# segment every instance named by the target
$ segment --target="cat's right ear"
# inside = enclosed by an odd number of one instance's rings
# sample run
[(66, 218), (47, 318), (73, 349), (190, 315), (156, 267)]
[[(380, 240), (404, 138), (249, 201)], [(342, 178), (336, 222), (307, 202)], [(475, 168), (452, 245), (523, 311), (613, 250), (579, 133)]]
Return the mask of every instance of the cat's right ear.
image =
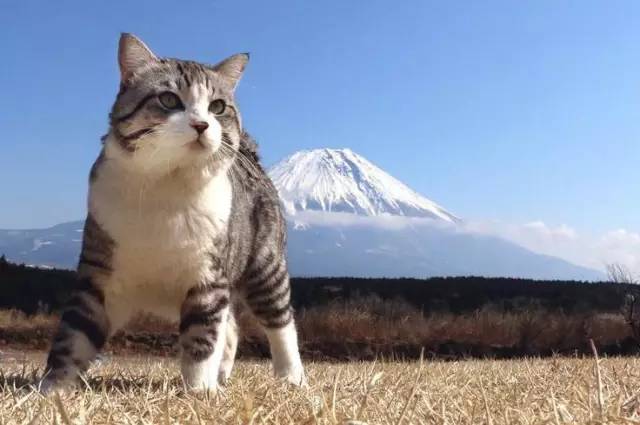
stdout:
[(151, 62), (159, 60), (144, 43), (134, 35), (127, 33), (122, 33), (119, 42), (118, 59), (121, 75), (121, 81), (124, 82), (128, 80), (137, 70)]

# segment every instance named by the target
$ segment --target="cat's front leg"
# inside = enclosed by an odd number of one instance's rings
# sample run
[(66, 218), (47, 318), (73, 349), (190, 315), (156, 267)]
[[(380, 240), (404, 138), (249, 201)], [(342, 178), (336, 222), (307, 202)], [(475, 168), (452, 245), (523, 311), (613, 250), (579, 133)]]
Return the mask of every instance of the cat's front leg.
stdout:
[(40, 385), (40, 390), (46, 393), (57, 387), (73, 382), (79, 374), (85, 371), (98, 352), (105, 344), (111, 327), (109, 319), (105, 309), (105, 299), (102, 291), (91, 278), (85, 278), (80, 281), (80, 285), (70, 299), (64, 310), (48, 357), (44, 375)]
[(185, 384), (189, 389), (198, 390), (216, 390), (226, 340), (225, 336), (230, 306), (230, 291), (229, 286), (225, 281), (220, 283), (199, 285), (189, 290), (181, 308), (180, 325), (181, 370)]

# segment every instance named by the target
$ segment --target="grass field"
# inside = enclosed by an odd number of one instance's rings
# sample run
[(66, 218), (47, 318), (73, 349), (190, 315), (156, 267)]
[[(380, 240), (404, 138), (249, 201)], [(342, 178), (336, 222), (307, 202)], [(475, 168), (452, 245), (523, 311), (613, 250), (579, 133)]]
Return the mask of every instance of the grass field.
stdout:
[(4, 352), (0, 356), (0, 424), (41, 423), (81, 424), (92, 423), (172, 424), (176, 423), (257, 424), (353, 423), (389, 424), (537, 424), (640, 423), (640, 358), (604, 358), (597, 363), (593, 358), (558, 358), (503, 361), (419, 362), (391, 362), (307, 363), (309, 389), (295, 389), (272, 379), (267, 361), (239, 361), (229, 384), (223, 393), (214, 395), (194, 395), (183, 392), (174, 359), (131, 356), (110, 358), (92, 368), (88, 376), (88, 385), (76, 392), (44, 397), (25, 387), (44, 360), (44, 353)]

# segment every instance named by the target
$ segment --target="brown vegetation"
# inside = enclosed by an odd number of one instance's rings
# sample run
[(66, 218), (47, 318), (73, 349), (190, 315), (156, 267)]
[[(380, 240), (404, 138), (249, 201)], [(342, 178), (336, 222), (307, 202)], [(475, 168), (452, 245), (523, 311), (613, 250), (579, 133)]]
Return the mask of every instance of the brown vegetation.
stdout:
[[(636, 349), (629, 320), (637, 309), (634, 299), (620, 312), (586, 314), (553, 312), (533, 303), (519, 306), (519, 310), (506, 312), (491, 304), (470, 313), (424, 312), (400, 299), (386, 300), (371, 296), (332, 301), (325, 305), (301, 309), (296, 314), (310, 387), (296, 390), (271, 378), (268, 361), (249, 359), (269, 353), (258, 329), (246, 314), (239, 317), (246, 338), (240, 349), (242, 356), (225, 391), (214, 395), (185, 393), (176, 362), (165, 355), (175, 354), (176, 326), (145, 315), (138, 318), (111, 340), (106, 357), (91, 368), (78, 392), (42, 397), (30, 387), (41, 373), (46, 348), (58, 318), (42, 314), (31, 316), (15, 311), (0, 311), (0, 423), (205, 423), (234, 424), (238, 423), (401, 424), (428, 424), (639, 423), (640, 401), (637, 391), (640, 386), (639, 359), (631, 357), (593, 359), (588, 339), (592, 338), (601, 353), (630, 353)], [(529, 354), (550, 355), (547, 359), (498, 360), (494, 358), (523, 356)], [(470, 356), (495, 359), (457, 361)], [(424, 361), (410, 360), (423, 352)], [(335, 360), (352, 360), (346, 364)]]
[[(530, 305), (517, 312), (505, 312), (489, 305), (470, 313), (458, 314), (443, 312), (426, 314), (400, 299), (382, 301), (377, 295), (345, 300), (336, 300), (324, 305), (300, 310), (296, 314), (303, 356), (319, 360), (337, 360), (372, 359), (381, 357), (417, 358), (423, 350), (426, 355), (448, 358), (475, 357), (507, 358), (525, 355), (586, 354), (590, 352), (589, 339), (593, 340), (602, 352), (610, 354), (630, 354), (638, 351), (633, 324), (624, 310), (617, 313), (567, 314)], [(112, 339), (107, 350), (116, 353), (140, 351), (174, 355), (177, 337), (175, 325), (158, 320), (151, 316), (140, 316)], [(38, 315), (28, 317), (16, 311), (1, 311), (0, 316), (0, 347), (25, 347), (37, 349), (45, 349), (57, 320), (54, 316)], [(240, 355), (261, 358), (269, 353), (259, 329), (246, 313), (239, 319), (245, 339), (240, 348)]]
[(363, 343), (384, 353), (392, 353), (395, 347), (412, 347), (418, 351), (421, 347), (436, 354), (509, 357), (514, 355), (564, 353), (586, 350), (589, 339), (593, 339), (600, 346), (607, 347), (621, 344), (631, 337), (630, 329), (621, 314), (602, 313), (590, 316), (584, 315), (568, 315), (531, 307), (519, 312), (502, 312), (488, 306), (469, 314), (436, 313), (427, 315), (399, 300), (383, 301), (376, 297), (332, 303), (324, 307), (307, 310), (300, 314), (300, 330), (305, 346), (337, 346), (347, 343)]

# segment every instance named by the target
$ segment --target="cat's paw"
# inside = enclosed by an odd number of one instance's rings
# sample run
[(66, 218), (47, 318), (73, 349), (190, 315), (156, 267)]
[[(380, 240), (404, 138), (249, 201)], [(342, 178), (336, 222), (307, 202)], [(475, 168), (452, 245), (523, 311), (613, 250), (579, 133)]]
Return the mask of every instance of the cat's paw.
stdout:
[(284, 371), (276, 372), (276, 377), (285, 381), (294, 386), (302, 388), (308, 388), (308, 383), (303, 369), (301, 368), (294, 368)]
[(297, 375), (290, 377), (287, 378), (287, 381), (291, 384), (297, 387), (305, 389), (310, 387), (309, 386), (308, 382), (304, 373), (303, 372), (299, 375)]
[(218, 374), (218, 382), (220, 386), (225, 386), (228, 382), (231, 375), (234, 364), (234, 359), (224, 359), (221, 363), (220, 368)]
[(229, 380), (230, 376), (230, 371), (226, 371), (222, 369), (221, 369), (218, 374), (218, 385), (221, 387), (225, 387), (227, 384)]
[(201, 385), (196, 385), (185, 383), (185, 385), (187, 392), (195, 396), (202, 397), (210, 397), (224, 393), (224, 387), (217, 384), (208, 386), (203, 384)]
[(221, 390), (219, 383), (219, 374), (197, 368), (183, 368), (183, 381), (187, 390), (194, 393), (210, 393), (215, 394)]

